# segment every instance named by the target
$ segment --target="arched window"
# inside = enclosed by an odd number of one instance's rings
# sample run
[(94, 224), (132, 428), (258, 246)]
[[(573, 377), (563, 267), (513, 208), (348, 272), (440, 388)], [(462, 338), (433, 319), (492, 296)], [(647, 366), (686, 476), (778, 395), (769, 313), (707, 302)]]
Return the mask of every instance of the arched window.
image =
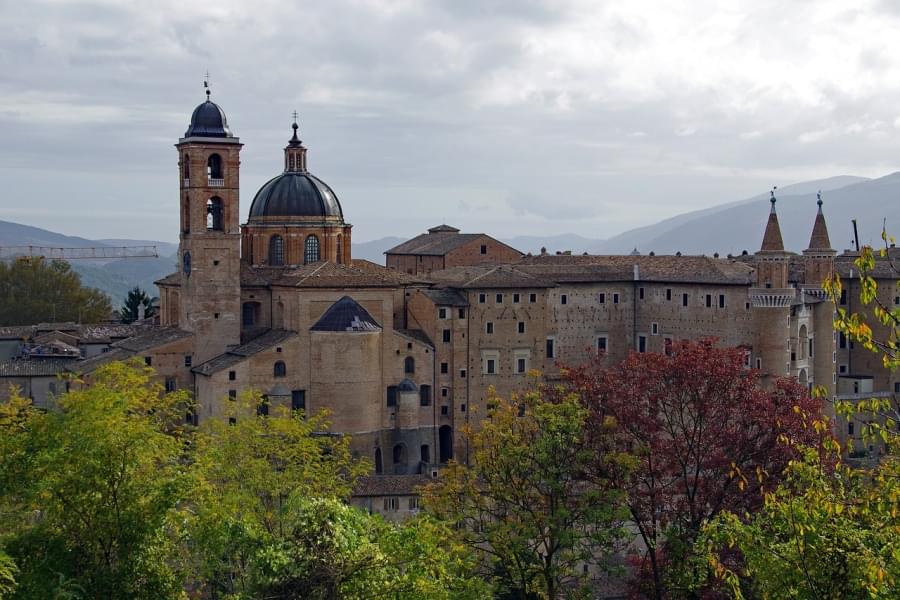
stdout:
[(286, 377), (286, 364), (282, 361), (278, 361), (274, 363), (273, 373), (274, 377)]
[(335, 261), (338, 265), (343, 263), (342, 242), (342, 235), (338, 234), (336, 240), (336, 257)]
[(269, 264), (273, 266), (280, 266), (284, 265), (284, 243), (283, 238), (279, 235), (274, 235), (270, 238), (269, 247)]
[(799, 341), (798, 345), (800, 359), (802, 360), (807, 358), (808, 336), (808, 331), (806, 325), (801, 325), (799, 332)]
[(183, 179), (187, 182), (190, 178), (190, 159), (188, 154), (184, 154), (182, 165), (183, 173)]
[(393, 447), (393, 465), (403, 465), (407, 464), (406, 448), (404, 444), (398, 444)]
[(380, 448), (376, 448), (375, 453), (375, 474), (383, 474), (383, 468), (382, 453)]
[(213, 197), (207, 201), (207, 230), (220, 231), (224, 230), (223, 207), (223, 202), (221, 198), (217, 197)]
[(413, 357), (406, 357), (404, 363), (404, 372), (407, 374), (413, 374), (415, 371), (415, 362)]
[(182, 231), (185, 233), (190, 233), (190, 198), (186, 193), (182, 206)]
[(304, 264), (309, 264), (317, 262), (320, 260), (319, 245), (319, 241), (317, 237), (313, 235), (309, 235), (305, 241)]
[(208, 180), (220, 180), (224, 178), (223, 176), (222, 159), (218, 154), (211, 154), (208, 159), (207, 166)]

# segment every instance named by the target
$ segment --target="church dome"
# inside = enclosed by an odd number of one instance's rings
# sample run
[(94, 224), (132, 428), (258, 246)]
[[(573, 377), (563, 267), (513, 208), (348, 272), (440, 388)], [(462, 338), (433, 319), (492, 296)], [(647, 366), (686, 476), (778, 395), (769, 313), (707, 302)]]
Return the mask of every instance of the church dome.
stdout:
[(248, 218), (261, 217), (335, 217), (343, 220), (341, 205), (333, 190), (323, 181), (307, 172), (288, 171), (277, 176), (262, 186), (253, 199)]
[(208, 99), (196, 107), (192, 114), (190, 125), (185, 133), (184, 137), (234, 137), (228, 127), (227, 120), (224, 111), (217, 105)]

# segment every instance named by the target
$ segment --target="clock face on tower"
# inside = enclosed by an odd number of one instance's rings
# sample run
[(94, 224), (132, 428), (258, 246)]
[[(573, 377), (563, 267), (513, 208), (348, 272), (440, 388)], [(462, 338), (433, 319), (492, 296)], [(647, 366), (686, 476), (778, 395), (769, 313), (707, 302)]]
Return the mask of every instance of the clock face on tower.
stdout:
[(186, 251), (183, 255), (183, 273), (187, 276), (189, 276), (191, 272), (191, 257), (190, 252)]

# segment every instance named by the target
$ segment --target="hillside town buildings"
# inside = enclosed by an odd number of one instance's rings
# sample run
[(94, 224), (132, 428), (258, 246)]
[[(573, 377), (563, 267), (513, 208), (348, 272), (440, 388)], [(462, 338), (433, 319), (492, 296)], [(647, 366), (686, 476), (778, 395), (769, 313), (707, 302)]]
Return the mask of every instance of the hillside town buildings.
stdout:
[[(177, 143), (180, 240), (178, 271), (159, 281), (159, 324), (97, 334), (51, 325), (29, 331), (0, 331), (0, 382), (17, 384), (44, 407), (61, 391), (56, 374), (63, 370), (87, 376), (105, 362), (137, 357), (154, 368), (167, 389), (187, 389), (195, 396), (198, 410), (184, 416), (191, 422), (234, 417), (229, 404), (253, 389), (262, 394), (261, 411), (278, 404), (311, 412), (328, 409), (334, 432), (352, 436), (353, 452), (371, 459), (375, 472), (363, 482), (354, 503), (380, 512), (415, 511), (415, 487), (450, 460), (468, 460), (462, 425), (477, 425), (486, 413), (489, 393), (508, 395), (528, 387), (537, 374), (551, 381), (559, 376), (559, 364), (577, 364), (600, 352), (607, 362), (619, 361), (630, 352), (664, 352), (674, 340), (716, 337), (719, 344), (744, 348), (747, 367), (759, 370), (764, 380), (788, 375), (808, 386), (822, 386), (828, 399), (900, 395), (898, 376), (883, 369), (877, 359), (833, 330), (834, 308), (821, 286), (832, 270), (849, 280), (853, 254), (832, 250), (821, 202), (810, 210), (812, 230), (808, 247), (798, 255), (784, 248), (773, 194), (760, 251), (735, 257), (627, 255), (599, 256), (545, 253), (527, 256), (486, 234), (468, 234), (442, 224), (386, 252), (386, 267), (352, 257), (351, 226), (333, 189), (309, 171), (307, 152), (294, 122), (281, 171), (255, 193), (246, 223), (240, 224), (240, 140), (231, 132), (223, 109), (208, 99), (194, 110), (188, 129)], [(900, 293), (883, 269), (885, 302), (900, 304)], [(834, 426), (841, 439), (861, 435), (860, 428), (839, 419)], [(840, 301), (848, 307), (858, 290), (851, 287)], [(47, 348), (46, 357), (29, 355), (28, 348)]]

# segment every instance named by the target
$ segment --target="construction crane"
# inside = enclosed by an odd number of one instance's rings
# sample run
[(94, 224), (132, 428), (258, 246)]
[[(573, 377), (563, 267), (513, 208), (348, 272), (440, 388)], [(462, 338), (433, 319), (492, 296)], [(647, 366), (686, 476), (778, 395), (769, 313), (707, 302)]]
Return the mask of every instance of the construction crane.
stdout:
[(139, 258), (158, 258), (159, 254), (156, 246), (104, 246), (82, 247), (55, 247), (26, 245), (24, 246), (0, 246), (0, 259), (13, 258), (22, 256), (33, 257), (40, 257), (52, 260), (77, 260), (81, 259), (94, 260), (128, 259)]

